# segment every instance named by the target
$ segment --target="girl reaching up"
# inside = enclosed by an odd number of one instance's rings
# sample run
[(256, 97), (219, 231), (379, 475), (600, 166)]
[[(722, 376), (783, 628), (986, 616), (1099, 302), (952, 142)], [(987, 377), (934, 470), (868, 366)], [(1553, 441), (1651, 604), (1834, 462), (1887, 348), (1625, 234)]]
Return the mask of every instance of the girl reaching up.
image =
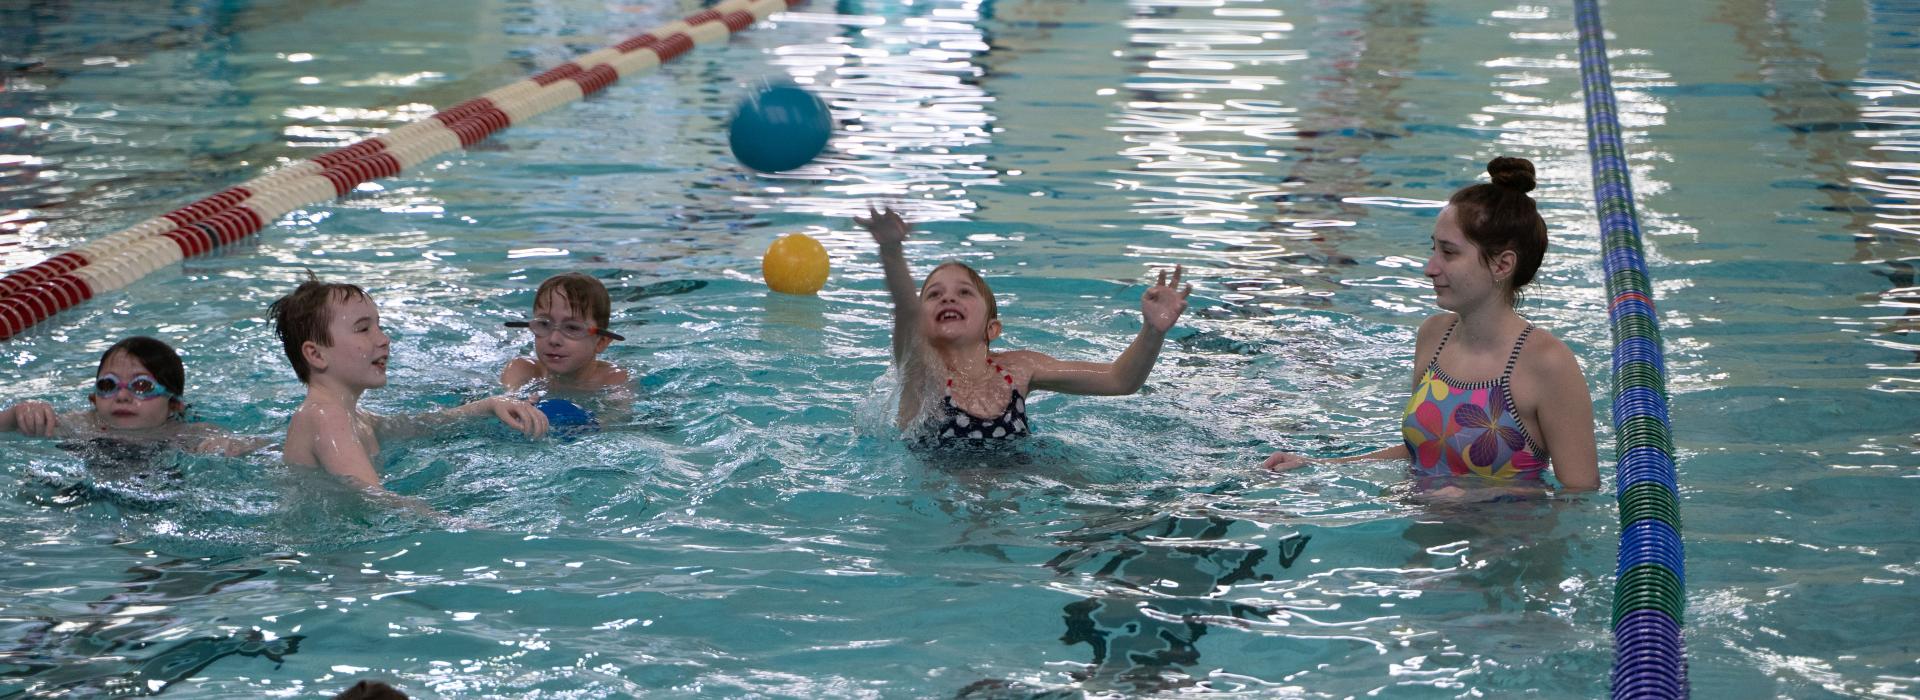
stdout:
[(870, 211), (867, 218), (854, 218), (878, 243), (888, 289), (894, 303), (893, 360), (901, 379), (901, 396), (897, 425), (924, 440), (945, 444), (1007, 440), (1030, 434), (1032, 428), (1026, 409), (1026, 397), (1041, 390), (1084, 395), (1125, 395), (1137, 392), (1153, 368), (1166, 335), (1186, 307), (1191, 285), (1181, 286), (1182, 268), (1175, 266), (1170, 281), (1165, 270), (1142, 298), (1143, 327), (1128, 348), (1112, 362), (1064, 361), (1036, 351), (991, 348), (1003, 330), (993, 293), (985, 280), (967, 264), (951, 260), (935, 267), (916, 288), (904, 254), (904, 243), (912, 228), (895, 210)]

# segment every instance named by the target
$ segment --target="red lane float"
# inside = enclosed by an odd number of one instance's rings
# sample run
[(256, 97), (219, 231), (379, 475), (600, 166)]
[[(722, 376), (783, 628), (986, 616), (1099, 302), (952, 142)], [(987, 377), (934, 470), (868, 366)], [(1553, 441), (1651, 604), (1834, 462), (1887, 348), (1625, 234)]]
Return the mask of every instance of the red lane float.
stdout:
[(295, 209), (345, 195), (364, 182), (392, 176), (440, 154), (477, 143), (496, 132), (567, 103), (604, 90), (620, 78), (648, 71), (704, 43), (718, 42), (760, 20), (806, 0), (726, 0), (709, 8), (461, 103), (383, 134), (289, 165), (118, 232), (0, 277), (0, 341), (6, 340), (64, 310), (100, 294), (120, 288), (162, 266), (239, 242)]

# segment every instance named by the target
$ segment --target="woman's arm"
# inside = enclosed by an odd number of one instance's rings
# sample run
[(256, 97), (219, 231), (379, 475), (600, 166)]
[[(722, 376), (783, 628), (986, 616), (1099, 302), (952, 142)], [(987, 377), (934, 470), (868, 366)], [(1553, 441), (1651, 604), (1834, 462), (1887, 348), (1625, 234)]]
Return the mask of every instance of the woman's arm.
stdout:
[(1182, 266), (1175, 266), (1170, 283), (1166, 270), (1162, 270), (1156, 283), (1142, 295), (1143, 325), (1138, 335), (1114, 362), (1108, 363), (1061, 361), (1038, 352), (1026, 351), (1007, 354), (1018, 357), (1030, 372), (1029, 389), (1084, 395), (1127, 395), (1137, 392), (1143, 385), (1156, 363), (1167, 333), (1187, 307), (1187, 298), (1191, 291), (1191, 285), (1181, 288)]
[(1360, 455), (1326, 459), (1314, 459), (1296, 453), (1276, 452), (1262, 463), (1263, 468), (1277, 472), (1290, 471), (1315, 464), (1324, 463), (1335, 464), (1371, 460), (1410, 460), (1410, 454), (1403, 442)]
[[(1322, 462), (1331, 463), (1341, 463), (1368, 460), (1411, 460), (1411, 455), (1403, 441), (1365, 454), (1324, 460), (1315, 460), (1299, 454), (1286, 452), (1276, 452), (1262, 463), (1261, 467), (1278, 472), (1289, 471)], [(1430, 317), (1424, 321), (1416, 332), (1415, 356), (1409, 387), (1417, 389), (1425, 369), (1424, 359), (1429, 359), (1443, 327), (1451, 324), (1454, 317), (1448, 312)]]
[(1556, 478), (1566, 491), (1595, 491), (1600, 484), (1592, 402), (1584, 374), (1574, 354), (1564, 343), (1555, 339), (1553, 343), (1544, 347), (1535, 374), (1537, 385), (1543, 388), (1537, 411), (1542, 446), (1546, 449)]

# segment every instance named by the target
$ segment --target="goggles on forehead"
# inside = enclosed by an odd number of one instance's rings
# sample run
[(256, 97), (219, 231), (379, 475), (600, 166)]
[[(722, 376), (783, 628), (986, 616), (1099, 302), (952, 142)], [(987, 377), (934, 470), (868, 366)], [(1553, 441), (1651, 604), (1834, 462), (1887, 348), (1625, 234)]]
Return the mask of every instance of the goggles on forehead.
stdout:
[(618, 341), (625, 339), (622, 335), (575, 320), (556, 322), (549, 317), (537, 316), (528, 321), (511, 321), (504, 323), (507, 328), (528, 328), (535, 337), (546, 337), (557, 331), (565, 337), (577, 340), (596, 335)]
[(94, 384), (93, 395), (101, 399), (111, 398), (122, 389), (127, 389), (136, 399), (147, 400), (163, 397), (170, 397), (174, 394), (151, 376), (144, 374), (137, 375), (124, 382), (114, 373), (99, 375)]

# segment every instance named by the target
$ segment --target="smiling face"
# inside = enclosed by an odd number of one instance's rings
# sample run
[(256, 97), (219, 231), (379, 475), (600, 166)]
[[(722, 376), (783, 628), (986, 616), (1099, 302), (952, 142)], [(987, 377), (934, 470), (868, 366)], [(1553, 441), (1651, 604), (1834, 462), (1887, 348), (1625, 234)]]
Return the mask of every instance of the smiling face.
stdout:
[(115, 352), (103, 361), (96, 378), (113, 374), (119, 387), (111, 394), (103, 397), (90, 393), (89, 398), (100, 424), (116, 430), (138, 430), (156, 428), (165, 423), (174, 411), (182, 407), (178, 400), (168, 395), (144, 399), (137, 396), (128, 387), (136, 377), (153, 375), (149, 369), (126, 352)]
[(387, 383), (387, 363), (389, 355), (389, 338), (380, 327), (378, 309), (369, 297), (337, 294), (327, 302), (327, 334), (331, 342), (324, 346), (310, 339), (302, 347), (314, 379), (324, 378), (348, 390), (362, 390), (381, 387)]
[(553, 330), (543, 337), (535, 336), (534, 348), (536, 364), (549, 376), (572, 376), (593, 366), (598, 354), (608, 349), (612, 339), (593, 332), (581, 338), (572, 338), (560, 330), (571, 323), (597, 328), (596, 321), (575, 307), (559, 289), (555, 289), (536, 300), (534, 311), (536, 319), (545, 318), (551, 321)]
[(1512, 271), (1514, 255), (1512, 251), (1505, 251), (1488, 260), (1482, 249), (1468, 238), (1458, 223), (1456, 208), (1450, 206), (1443, 210), (1434, 227), (1431, 254), (1423, 270), (1434, 286), (1437, 305), (1446, 310), (1464, 313), (1490, 301), (1507, 303), (1506, 276)]
[(936, 268), (928, 277), (921, 291), (921, 325), (926, 338), (937, 345), (969, 342), (990, 342), (1000, 334), (1001, 326), (987, 290), (983, 289), (970, 268), (957, 264), (947, 264)]

